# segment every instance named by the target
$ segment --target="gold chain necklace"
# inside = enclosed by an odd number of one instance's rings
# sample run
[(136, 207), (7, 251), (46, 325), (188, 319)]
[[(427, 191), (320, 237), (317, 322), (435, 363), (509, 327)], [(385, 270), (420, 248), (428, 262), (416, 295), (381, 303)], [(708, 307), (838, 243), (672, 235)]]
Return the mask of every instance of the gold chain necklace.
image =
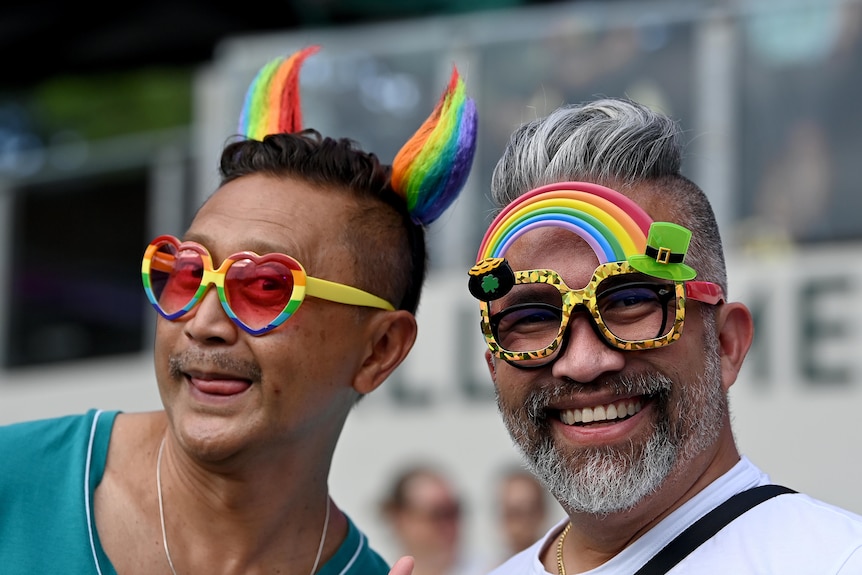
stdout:
[[(160, 471), (162, 455), (165, 442), (165, 436), (161, 441), (157, 457), (156, 480), (159, 508), (161, 528), (165, 554), (168, 564), (173, 575), (178, 575), (173, 564), (169, 549), (166, 532)], [(330, 517), (330, 510), (329, 497), (327, 492), (326, 503), (326, 510), (325, 519), (318, 550), (310, 575), (313, 575), (317, 569), (321, 558), (326, 539), (328, 524)]]
[(557, 546), (557, 559), (558, 575), (566, 575), (566, 573), (563, 556), (563, 548), (564, 542), (572, 526), (572, 522), (569, 522), (564, 529), (560, 537), (559, 542)]

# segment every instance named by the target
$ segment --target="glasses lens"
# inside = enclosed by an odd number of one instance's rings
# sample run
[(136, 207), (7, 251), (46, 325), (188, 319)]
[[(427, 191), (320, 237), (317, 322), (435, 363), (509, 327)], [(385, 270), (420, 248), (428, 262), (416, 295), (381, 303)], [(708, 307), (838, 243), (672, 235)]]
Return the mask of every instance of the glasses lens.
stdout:
[(655, 282), (617, 276), (602, 281), (596, 291), (596, 302), (598, 313), (608, 330), (617, 338), (632, 342), (651, 340), (665, 336), (673, 329), (677, 303), (675, 284), (667, 282)]
[(531, 352), (545, 349), (552, 344), (559, 334), (562, 315), (562, 299), (559, 290), (553, 285), (537, 283), (516, 285), (507, 296), (505, 302), (506, 307), (490, 317), (492, 332), (496, 341), (504, 350), (514, 352)]
[(290, 302), (294, 286), (293, 266), (275, 254), (262, 257), (258, 262), (251, 259), (239, 260), (233, 263), (228, 270), (225, 279), (225, 293), (229, 306), (239, 320), (254, 330), (259, 330), (271, 324), (285, 311)]
[(164, 242), (159, 245), (152, 257), (150, 268), (150, 282), (153, 294), (162, 312), (169, 316), (178, 313), (188, 306), (193, 299), (200, 286), (203, 273), (203, 262), (200, 254), (193, 250), (186, 250), (178, 251), (176, 246), (171, 243)]

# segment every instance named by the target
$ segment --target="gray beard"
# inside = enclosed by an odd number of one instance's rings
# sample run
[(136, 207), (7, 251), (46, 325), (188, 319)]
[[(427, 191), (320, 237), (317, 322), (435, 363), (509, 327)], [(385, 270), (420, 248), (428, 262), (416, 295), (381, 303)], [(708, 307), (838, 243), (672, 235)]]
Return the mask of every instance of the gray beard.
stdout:
[[(631, 442), (624, 448), (598, 448), (581, 450), (575, 453), (562, 451), (551, 438), (544, 408), (553, 397), (567, 393), (569, 389), (538, 389), (527, 399), (527, 405), (513, 413), (505, 411), (498, 395), (497, 401), (507, 429), (531, 470), (568, 511), (601, 515), (628, 510), (658, 489), (677, 464), (693, 458), (717, 440), (727, 408), (727, 398), (721, 387), (720, 360), (716, 353), (706, 358), (705, 371), (688, 386), (676, 384), (663, 374), (652, 374), (631, 378), (618, 378), (611, 386), (619, 390), (635, 390), (639, 393), (654, 395), (658, 416), (648, 441), (640, 446)], [(669, 393), (673, 386), (680, 387), (675, 421), (670, 418)], [(707, 345), (705, 349), (717, 349)]]

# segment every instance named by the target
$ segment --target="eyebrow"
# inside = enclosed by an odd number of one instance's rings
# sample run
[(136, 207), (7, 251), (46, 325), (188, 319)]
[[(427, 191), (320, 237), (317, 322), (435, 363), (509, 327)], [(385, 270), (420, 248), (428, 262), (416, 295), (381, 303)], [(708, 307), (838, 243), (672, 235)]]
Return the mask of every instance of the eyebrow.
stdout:
[[(288, 255), (302, 262), (302, 258), (296, 255), (298, 251), (294, 245), (289, 250), (285, 250), (281, 247), (269, 242), (255, 239), (251, 239), (240, 251), (250, 251), (262, 255), (270, 253), (279, 253)], [(188, 233), (181, 238), (182, 241), (192, 241), (202, 245), (209, 251), (213, 243), (213, 238), (205, 234), (197, 233)]]
[(528, 303), (551, 303), (556, 304), (561, 303), (561, 294), (556, 285), (542, 282), (516, 284), (508, 294), (497, 300), (501, 310), (516, 305)]

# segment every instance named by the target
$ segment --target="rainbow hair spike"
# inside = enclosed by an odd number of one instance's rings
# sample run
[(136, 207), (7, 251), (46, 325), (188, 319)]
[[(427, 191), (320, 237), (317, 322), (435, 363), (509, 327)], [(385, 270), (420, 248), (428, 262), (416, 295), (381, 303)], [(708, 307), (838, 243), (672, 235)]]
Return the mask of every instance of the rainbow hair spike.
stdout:
[[(391, 185), (393, 190), (405, 200), (411, 219), (417, 224), (426, 225), (437, 219), (452, 203), (465, 185), (475, 154), (478, 122), (475, 102), (466, 96), (465, 83), (454, 67), (450, 81), (432, 113), (397, 153), (392, 165)], [(262, 67), (247, 90), (239, 122), (239, 133), (249, 139), (262, 141), (266, 135), (281, 133), (294, 133), (302, 130), (299, 85), (299, 71), (305, 59), (320, 50), (319, 46), (311, 45), (287, 57), (277, 57)]]
[(471, 168), (475, 152), (478, 120), (475, 102), (466, 95), (465, 83), (454, 67), (449, 84), (430, 116), (396, 155), (392, 168), (392, 185), (394, 190), (404, 198), (412, 218), (416, 223), (427, 225), (437, 219), (453, 202), (465, 184)]
[(570, 230), (585, 240), (597, 255), (600, 264), (625, 261), (631, 256), (644, 253), (652, 219), (638, 204), (616, 191), (596, 184), (580, 182), (561, 182), (537, 188), (521, 196), (511, 203), (492, 221), (481, 243), (477, 257), (477, 263), (489, 258), (502, 258), (514, 241), (526, 232), (539, 227), (555, 226)]
[(239, 133), (250, 139), (261, 140), (268, 134), (299, 132), (302, 128), (299, 89), (299, 71), (305, 59), (320, 50), (319, 46), (314, 45), (305, 48), (287, 57), (279, 57), (272, 60), (262, 67), (255, 77), (247, 90), (239, 122)]

